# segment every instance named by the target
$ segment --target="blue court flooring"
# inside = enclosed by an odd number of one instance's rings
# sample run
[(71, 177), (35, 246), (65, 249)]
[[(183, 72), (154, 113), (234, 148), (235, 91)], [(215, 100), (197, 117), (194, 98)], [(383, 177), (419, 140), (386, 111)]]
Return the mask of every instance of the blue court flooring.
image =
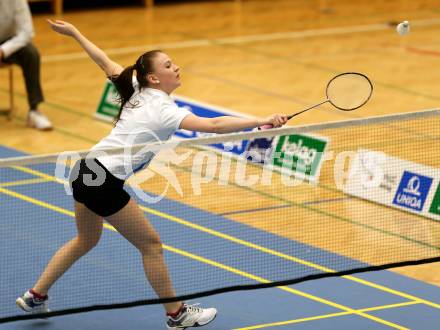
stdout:
[[(232, 292), (201, 298), (188, 303), (199, 302), (204, 306), (215, 306), (219, 311), (217, 319), (203, 329), (411, 329), (440, 330), (440, 287), (435, 286), (388, 271), (379, 271), (340, 278), (329, 278), (301, 283), (287, 287)], [(165, 199), (155, 205), (143, 205), (148, 218), (160, 234), (165, 247), (165, 257), (178, 294), (185, 294), (233, 285), (253, 284), (286, 279), (317, 273), (316, 267), (289, 261), (290, 256), (336, 270), (344, 268), (348, 263), (352, 266), (362, 266), (360, 262), (326, 251), (252, 228), (216, 214), (174, 201)], [(32, 170), (14, 169), (0, 169), (0, 212), (2, 223), (0, 230), (1, 247), (0, 264), (12, 270), (0, 272), (6, 276), (0, 279), (0, 317), (18, 314), (14, 299), (33, 283), (56, 250), (75, 235), (72, 197), (66, 195), (62, 184), (46, 179), (54, 174), (54, 168), (41, 165), (25, 167)], [(79, 261), (55, 284), (50, 293), (52, 310), (89, 305), (145, 299), (154, 295), (146, 280), (136, 251), (114, 231), (104, 230), (103, 236), (97, 247)], [(0, 330), (37, 329), (165, 329), (163, 308), (159, 305), (146, 306), (69, 315), (42, 320), (32, 320), (1, 324)], [(24, 155), (12, 149), (0, 146), (0, 158)], [(22, 184), (1, 185), (8, 182), (14, 182)]]

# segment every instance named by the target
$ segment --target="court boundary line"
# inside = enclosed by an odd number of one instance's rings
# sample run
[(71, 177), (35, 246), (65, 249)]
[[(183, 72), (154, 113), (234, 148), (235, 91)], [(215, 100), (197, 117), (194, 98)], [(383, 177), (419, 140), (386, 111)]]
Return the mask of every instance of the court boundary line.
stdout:
[[(288, 204), (292, 204), (292, 207), (298, 207), (322, 215), (324, 215), (333, 219), (342, 221), (374, 231), (378, 232), (385, 235), (398, 238), (402, 240), (410, 242), (431, 249), (440, 250), (440, 247), (433, 246), (427, 243), (421, 242), (408, 237), (404, 236), (378, 228), (340, 216), (318, 208), (314, 208), (314, 207), (304, 203), (300, 203), (286, 199), (282, 197), (269, 194), (263, 191), (254, 189), (247, 187), (238, 185), (234, 183), (231, 183), (233, 186), (262, 196)], [(32, 170), (32, 169), (20, 166), (12, 166), (12, 168), (38, 176), (45, 175), (42, 177), (48, 177), (50, 181), (55, 180), (59, 181), (60, 184), (65, 184), (65, 182), (59, 179), (52, 176), (47, 175), (39, 171)], [(180, 170), (187, 171), (187, 169), (185, 166), (176, 167)], [(423, 219), (429, 220), (433, 221), (438, 222), (438, 221), (423, 217)], [(218, 180), (218, 178), (216, 177), (213, 179)]]
[(284, 204), (280, 205), (276, 205), (272, 206), (264, 207), (249, 209), (245, 209), (232, 211), (221, 213), (212, 213), (221, 216), (225, 216), (238, 214), (251, 213), (263, 211), (275, 210), (279, 209), (288, 208), (293, 206), (295, 205), (287, 204)]
[[(249, 330), (260, 329), (270, 327), (280, 326), (299, 323), (312, 321), (316, 320), (332, 318), (336, 317), (350, 315), (354, 314), (347, 312), (338, 312), (336, 313), (331, 313), (314, 316), (303, 318), (284, 321), (280, 321), (271, 323), (261, 324), (240, 328), (236, 328), (232, 330)], [(405, 302), (393, 304), (383, 305), (373, 307), (357, 309), (363, 312), (368, 312), (389, 309), (415, 305), (420, 303), (413, 301), (408, 301), (410, 302)]]
[(35, 184), (39, 183), (48, 182), (49, 180), (42, 178), (34, 178), (32, 179), (20, 180), (16, 181), (6, 182), (0, 182), (0, 187), (8, 187), (15, 186)]
[[(167, 50), (187, 48), (212, 46), (217, 44), (224, 45), (231, 45), (265, 41), (288, 40), (300, 39), (314, 37), (338, 35), (357, 33), (381, 31), (393, 29), (395, 27), (387, 23), (377, 23), (373, 24), (317, 29), (261, 34), (234, 37), (204, 38), (182, 41), (164, 43), (148, 44), (141, 46), (110, 48), (103, 50), (109, 55), (123, 55), (132, 53), (145, 51), (145, 49), (162, 49)], [(88, 55), (83, 52), (75, 52), (77, 53), (47, 55), (42, 57), (42, 63), (49, 63), (76, 60), (88, 58)], [(415, 20), (411, 22), (411, 26), (434, 26), (440, 24), (440, 19), (435, 18), (427, 19)]]
[[(239, 210), (226, 212), (224, 213), (216, 213), (217, 215), (224, 216), (232, 215), (249, 213), (253, 213), (263, 211), (275, 210), (280, 209), (287, 208), (295, 206), (296, 205), (288, 204), (283, 204), (281, 205), (277, 205), (273, 206), (256, 208)], [(300, 204), (307, 205), (314, 205), (326, 203), (330, 203), (343, 201), (347, 200), (352, 199), (351, 195), (346, 197), (331, 198), (316, 200), (312, 200), (303, 202)]]
[[(237, 244), (241, 244), (259, 251), (291, 261), (329, 273), (336, 272), (329, 268), (307, 261), (267, 248), (234, 237), (184, 220), (166, 213), (139, 205), (142, 210), (146, 212), (160, 217), (189, 227), (233, 242)], [(379, 284), (348, 275), (343, 276), (343, 278), (395, 295), (410, 300), (419, 302), (432, 307), (440, 309), (440, 304), (435, 303), (425, 299), (393, 289), (387, 287)], [(65, 184), (58, 179), (54, 177), (38, 171), (26, 168), (16, 168), (19, 170), (31, 174), (45, 178), (49, 181), (56, 182), (60, 184)]]
[[(397, 324), (357, 310), (341, 304), (310, 294), (288, 287), (283, 286), (277, 288), (291, 293), (332, 307), (337, 308), (388, 326), (396, 329), (405, 330), (410, 330), (410, 329)], [(271, 281), (264, 278), (254, 275), (206, 258), (173, 247), (169, 245), (163, 244), (164, 249), (207, 264), (233, 273), (253, 280), (262, 283), (267, 283)], [(0, 187), (0, 192), (7, 195), (44, 208), (73, 217), (74, 217), (74, 212), (16, 192)], [(5, 321), (0, 320), (0, 323), (4, 323), (16, 320), (33, 319), (38, 318), (38, 314), (34, 315), (26, 315), (15, 317), (4, 318)], [(79, 310), (78, 309), (74, 309), (54, 312), (50, 312), (43, 315), (48, 318), (54, 316), (70, 314), (69, 311)], [(117, 232), (117, 230), (112, 226), (105, 223), (103, 227), (112, 231)], [(93, 306), (91, 310), (98, 310), (97, 306)]]

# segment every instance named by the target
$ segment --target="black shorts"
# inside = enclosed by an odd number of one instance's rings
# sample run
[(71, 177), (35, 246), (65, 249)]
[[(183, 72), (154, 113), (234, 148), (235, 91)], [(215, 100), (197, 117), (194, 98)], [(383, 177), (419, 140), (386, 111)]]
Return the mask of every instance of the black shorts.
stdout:
[(76, 163), (71, 172), (69, 181), (72, 189), (74, 200), (85, 205), (89, 209), (95, 213), (103, 217), (112, 215), (119, 211), (129, 203), (130, 196), (123, 188), (125, 181), (118, 178), (113, 175), (96, 159), (88, 159), (86, 164), (86, 160), (82, 159)]

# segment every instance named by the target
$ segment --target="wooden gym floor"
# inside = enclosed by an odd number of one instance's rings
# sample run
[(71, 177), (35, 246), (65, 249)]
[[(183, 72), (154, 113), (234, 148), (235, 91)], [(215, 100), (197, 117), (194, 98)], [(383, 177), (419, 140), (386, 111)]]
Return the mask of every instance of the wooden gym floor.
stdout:
[[(164, 49), (181, 68), (183, 85), (177, 90), (178, 94), (254, 116), (265, 116), (275, 112), (292, 112), (322, 100), (326, 82), (337, 73), (345, 71), (360, 71), (370, 76), (375, 86), (374, 97), (361, 111), (350, 113), (337, 112), (324, 107), (295, 118), (288, 124), (298, 125), (408, 112), (438, 107), (440, 100), (438, 85), (440, 81), (440, 47), (436, 41), (440, 30), (440, 4), (433, 0), (383, 2), (379, 0), (279, 1), (208, 1), (156, 6), (150, 10), (143, 7), (67, 12), (60, 18), (49, 13), (34, 16), (36, 36), (34, 40), (42, 55), (42, 78), (46, 101), (41, 107), (54, 123), (55, 131), (43, 133), (24, 127), (27, 107), (21, 73), (15, 68), (16, 111), (12, 122), (0, 117), (2, 145), (33, 154), (50, 153), (89, 148), (111, 130), (111, 126), (93, 118), (106, 78), (71, 39), (54, 34), (45, 22), (47, 18), (59, 18), (72, 22), (89, 38), (108, 53), (112, 59), (124, 65), (131, 65), (143, 51), (154, 48)], [(358, 201), (343, 200), (319, 206), (319, 210), (345, 217), (359, 216), (362, 222), (379, 213), (384, 221), (383, 208)], [(325, 242), (292, 234), (290, 238), (363, 260), (364, 255), (351, 255), (351, 244), (359, 244), (354, 239), (344, 247), (342, 238), (351, 235), (347, 226), (333, 227), (335, 240)], [(268, 227), (265, 221), (268, 217), (287, 218), (288, 210), (255, 214), (235, 214), (231, 218), (283, 236), (287, 230), (280, 226)], [(216, 210), (214, 205), (206, 205), (196, 198), (187, 198), (186, 203), (218, 213), (240, 210), (232, 201), (253, 198), (256, 205), (277, 205), (265, 199), (236, 188), (231, 194), (228, 210)], [(435, 284), (440, 285), (439, 263), (421, 266), (401, 268), (394, 271)], [(302, 202), (328, 197), (328, 191), (305, 187), (290, 196)], [(409, 36), (399, 38), (392, 24), (406, 19), (412, 22), (412, 30)], [(0, 70), (0, 107), (7, 102), (7, 70)], [(430, 223), (425, 225), (434, 245), (439, 246), (440, 224)], [(304, 227), (303, 219), (321, 219), (319, 215), (303, 210), (296, 214), (298, 228)], [(403, 151), (398, 144), (395, 148), (387, 146), (387, 152), (406, 159), (414, 157), (411, 150)], [(368, 142), (378, 144), (392, 138), (379, 134), (368, 137)], [(386, 210), (386, 217), (394, 220), (403, 217), (400, 211)], [(435, 153), (425, 161), (431, 166), (440, 167), (439, 160)], [(220, 190), (214, 185), (205, 191), (213, 198)], [(439, 134), (438, 118), (430, 127), (434, 136)], [(419, 218), (404, 214), (405, 223)], [(323, 183), (330, 179), (323, 168)], [(333, 131), (332, 140), (337, 141), (339, 133)], [(331, 197), (344, 197), (332, 191)], [(387, 251), (377, 251), (379, 256)]]

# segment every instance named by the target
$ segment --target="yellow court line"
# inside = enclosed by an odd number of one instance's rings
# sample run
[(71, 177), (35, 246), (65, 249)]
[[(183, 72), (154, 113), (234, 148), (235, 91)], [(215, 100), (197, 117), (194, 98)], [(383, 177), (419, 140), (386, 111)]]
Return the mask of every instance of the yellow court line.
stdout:
[[(410, 330), (399, 325), (365, 313), (356, 310), (351, 308), (304, 292), (288, 287), (277, 287), (280, 289), (293, 294), (307, 298), (311, 300), (331, 306), (363, 317), (399, 330)], [(164, 249), (210, 265), (256, 281), (262, 283), (269, 283), (272, 282), (266, 279), (217, 262), (176, 248), (168, 245), (163, 244)], [(73, 212), (50, 204), (16, 192), (4, 188), (0, 188), (0, 192), (5, 194), (25, 201), (72, 217), (76, 216)], [(104, 227), (113, 231), (116, 231), (114, 227), (106, 224)]]
[(61, 208), (33, 198), (4, 188), (0, 187), (0, 193), (2, 193), (25, 201), (54, 211), (59, 213), (73, 217), (74, 217), (74, 212)]
[(48, 180), (41, 178), (33, 178), (35, 179), (19, 180), (15, 181), (7, 182), (0, 183), (0, 187), (7, 187), (23, 185), (40, 183), (47, 182)]
[(26, 167), (20, 166), (12, 166), (12, 168), (30, 174), (37, 176), (44, 179), (48, 181), (53, 181), (64, 185), (65, 184), (68, 182), (55, 177), (36, 170), (31, 169)]
[[(233, 242), (269, 254), (291, 261), (326, 272), (332, 273), (336, 272), (335, 270), (310, 262), (264, 247), (240, 239), (190, 222), (173, 216), (169, 214), (149, 208), (144, 206), (140, 206), (141, 209), (149, 213), (192, 228)], [(440, 305), (405, 293), (374, 283), (351, 276), (346, 275), (341, 277), (353, 281), (390, 293), (431, 306), (436, 308), (440, 308)]]
[[(308, 261), (307, 261), (270, 249), (234, 237), (184, 220), (163, 212), (159, 211), (140, 205), (141, 209), (146, 212), (160, 217), (180, 224), (186, 226), (235, 243), (272, 255), (326, 272), (332, 273), (337, 271)], [(440, 304), (435, 303), (397, 290), (386, 287), (382, 285), (348, 275), (343, 276), (343, 278), (392, 294), (411, 300), (413, 300), (435, 308), (440, 308)], [(64, 185), (65, 182), (47, 174), (21, 166), (16, 166), (15, 169), (31, 174), (44, 178), (50, 181), (54, 181)]]
[[(250, 330), (259, 329), (278, 326), (288, 325), (290, 324), (306, 322), (316, 320), (325, 319), (354, 314), (350, 312), (337, 312), (339, 313), (334, 313), (322, 315), (315, 316), (304, 318), (278, 322), (263, 324), (256, 325), (242, 328), (236, 328), (232, 330)], [(416, 304), (420, 303), (415, 301), (409, 301), (411, 302), (406, 302), (379, 306), (361, 309), (356, 311), (366, 312), (375, 311), (394, 308), (402, 307)]]

